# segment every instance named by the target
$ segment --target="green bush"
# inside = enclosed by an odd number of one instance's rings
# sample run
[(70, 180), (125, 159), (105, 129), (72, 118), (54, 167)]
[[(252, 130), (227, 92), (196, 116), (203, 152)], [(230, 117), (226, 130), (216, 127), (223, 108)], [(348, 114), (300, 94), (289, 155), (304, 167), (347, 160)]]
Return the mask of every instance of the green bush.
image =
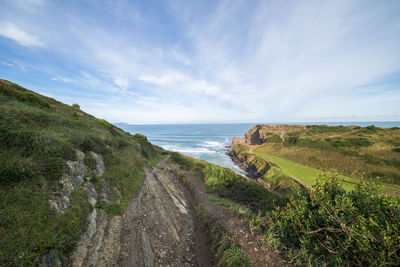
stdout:
[(277, 248), (287, 252), (303, 251), (308, 259), (331, 265), (387, 266), (400, 264), (400, 248), (399, 244), (400, 222), (400, 203), (398, 197), (384, 196), (377, 194), (377, 189), (373, 184), (360, 183), (354, 191), (346, 192), (340, 185), (335, 176), (329, 177), (323, 176), (318, 182), (314, 190), (305, 191), (301, 193), (294, 194), (285, 208), (278, 208), (265, 222), (264, 228), (268, 230), (270, 235), (279, 240)]
[(278, 135), (275, 134), (269, 137), (264, 141), (267, 143), (280, 143), (282, 142), (282, 138)]
[(333, 146), (338, 147), (367, 147), (372, 145), (373, 144), (369, 139), (360, 137), (361, 138), (349, 138), (345, 139), (341, 138), (327, 138), (325, 139), (326, 141), (331, 143)]

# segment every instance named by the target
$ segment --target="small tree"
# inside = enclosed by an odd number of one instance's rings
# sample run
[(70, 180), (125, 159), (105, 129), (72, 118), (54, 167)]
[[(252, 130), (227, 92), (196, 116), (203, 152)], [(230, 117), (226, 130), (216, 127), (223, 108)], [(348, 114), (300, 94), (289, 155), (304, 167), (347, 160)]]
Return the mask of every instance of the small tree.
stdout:
[(73, 106), (72, 107), (77, 109), (81, 109), (80, 108), (79, 104), (75, 103), (71, 105)]

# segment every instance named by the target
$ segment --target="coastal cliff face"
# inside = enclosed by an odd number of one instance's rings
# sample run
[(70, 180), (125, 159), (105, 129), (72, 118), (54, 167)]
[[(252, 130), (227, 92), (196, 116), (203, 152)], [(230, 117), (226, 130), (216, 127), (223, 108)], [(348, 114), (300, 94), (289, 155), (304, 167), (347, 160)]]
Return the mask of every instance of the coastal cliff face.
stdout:
[(245, 143), (248, 145), (258, 145), (262, 144), (265, 140), (263, 136), (260, 132), (261, 128), (262, 130), (262, 125), (256, 125), (248, 131), (246, 132), (245, 137)]
[(252, 134), (248, 132), (249, 134), (246, 133), (246, 137), (244, 138), (236, 137), (234, 138), (230, 147), (228, 153), (236, 164), (241, 168), (247, 172), (248, 176), (255, 179), (263, 176), (270, 168), (268, 162), (250, 153), (248, 146), (247, 147), (248, 142), (259, 142), (259, 134), (257, 129), (256, 131), (252, 131)]

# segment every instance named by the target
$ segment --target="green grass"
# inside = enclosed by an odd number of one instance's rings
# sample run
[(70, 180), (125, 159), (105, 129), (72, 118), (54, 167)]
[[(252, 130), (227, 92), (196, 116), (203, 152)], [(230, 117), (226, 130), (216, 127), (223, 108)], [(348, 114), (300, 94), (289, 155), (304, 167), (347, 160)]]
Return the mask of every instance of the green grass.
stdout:
[(253, 211), (247, 207), (243, 205), (238, 204), (226, 198), (222, 198), (214, 194), (210, 193), (211, 194), (207, 194), (207, 197), (217, 205), (222, 207), (229, 211), (230, 212), (236, 215), (240, 218), (248, 222), (255, 217), (255, 215)]
[[(78, 187), (70, 197), (71, 202), (69, 210), (66, 214), (56, 214), (49, 206), (49, 199), (56, 197), (61, 188), (59, 181), (67, 160), (76, 160), (75, 149), (85, 152), (85, 163), (90, 170), (88, 175), (92, 176), (92, 181), (99, 196), (103, 188), (103, 184), (106, 180), (110, 183), (111, 203), (97, 207), (105, 209), (110, 216), (122, 213), (128, 202), (140, 187), (145, 177), (143, 167), (153, 165), (162, 157), (160, 149), (151, 145), (143, 135), (131, 135), (116, 127), (104, 120), (95, 118), (76, 107), (69, 106), (47, 97), (42, 96), (5, 80), (0, 80), (0, 247), (0, 266), (29, 266), (39, 264), (40, 256), (51, 250), (55, 250), (59, 258), (66, 262), (69, 254), (74, 248), (81, 235), (86, 229), (86, 221), (91, 208), (82, 186)], [(96, 177), (93, 171), (96, 165), (95, 161), (90, 155), (90, 151), (101, 154), (104, 159), (106, 169), (103, 177)]]
[[(311, 186), (316, 184), (317, 180), (321, 175), (321, 170), (303, 165), (284, 158), (269, 154), (263, 151), (262, 147), (253, 151), (255, 154), (277, 165), (281, 168), (283, 173), (291, 177), (302, 184), (306, 186)], [(338, 175), (338, 179), (343, 183), (342, 187), (346, 190), (354, 190), (355, 186), (359, 181), (359, 179), (354, 178), (342, 175)], [(382, 184), (381, 189), (383, 192), (400, 190), (400, 187), (393, 185)]]
[(400, 157), (397, 151), (400, 149), (400, 130), (398, 127), (388, 128), (380, 128), (372, 126), (365, 127), (351, 126), (337, 126), (315, 125), (304, 126), (294, 125), (262, 125), (260, 132), (265, 137), (280, 133), (285, 137), (283, 145), (271, 143), (265, 141), (263, 145), (267, 153), (273, 155), (283, 158), (314, 168), (331, 170), (329, 169), (335, 169), (341, 174), (348, 177), (367, 178), (371, 180), (379, 180), (379, 182), (386, 184), (396, 184), (400, 185)]

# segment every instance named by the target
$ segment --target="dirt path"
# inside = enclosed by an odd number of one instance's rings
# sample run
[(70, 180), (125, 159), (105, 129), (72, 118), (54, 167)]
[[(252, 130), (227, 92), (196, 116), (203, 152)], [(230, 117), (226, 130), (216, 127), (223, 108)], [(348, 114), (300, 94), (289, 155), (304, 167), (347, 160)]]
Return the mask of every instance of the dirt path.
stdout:
[(209, 264), (205, 250), (205, 243), (198, 240), (198, 234), (196, 232), (192, 208), (188, 204), (184, 191), (180, 183), (172, 173), (164, 168), (167, 157), (151, 170), (145, 169), (147, 177), (138, 195), (130, 204), (126, 214), (123, 218), (123, 227), (121, 237), (121, 250), (118, 263), (119, 266), (206, 266)]
[(200, 223), (197, 219), (193, 204), (189, 201), (190, 197), (175, 175), (165, 166), (168, 156), (151, 170), (145, 168), (146, 178), (141, 188), (137, 194), (130, 202), (124, 214), (111, 217), (102, 209), (94, 209), (89, 218), (88, 227), (71, 259), (71, 266), (143, 266), (150, 267), (173, 266), (185, 267), (194, 266), (212, 266), (211, 262), (212, 258), (209, 250), (206, 246), (204, 233), (200, 230)]
[(259, 266), (285, 266), (289, 265), (276, 254), (271, 246), (267, 244), (264, 238), (254, 231), (237, 217), (223, 208), (218, 206), (209, 200), (206, 195), (204, 184), (194, 177), (192, 173), (187, 173), (187, 177), (190, 182), (192, 192), (197, 203), (203, 205), (207, 214), (217, 220), (221, 224), (224, 229), (235, 241), (243, 250), (246, 256), (250, 259), (252, 266), (258, 267)]

